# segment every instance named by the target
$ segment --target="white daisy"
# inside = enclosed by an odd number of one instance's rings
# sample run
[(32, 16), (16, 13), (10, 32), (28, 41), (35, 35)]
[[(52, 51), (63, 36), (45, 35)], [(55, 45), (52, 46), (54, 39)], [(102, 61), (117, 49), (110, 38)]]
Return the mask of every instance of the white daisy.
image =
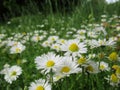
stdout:
[(69, 76), (70, 74), (77, 73), (81, 72), (83, 70), (79, 67), (79, 63), (78, 65), (74, 60), (73, 62), (72, 57), (67, 57), (69, 56), (63, 58), (61, 63), (60, 64), (57, 68), (56, 74), (57, 73), (59, 76), (60, 74), (64, 76)]
[(105, 70), (109, 71), (110, 69), (108, 65), (108, 63), (101, 61), (100, 63), (96, 63), (99, 65), (99, 69), (102, 71), (107, 71)]
[(86, 30), (80, 29), (82, 30), (77, 30), (77, 34), (84, 36), (86, 32)]
[(58, 39), (56, 42), (61, 45), (66, 43), (66, 40), (64, 39)]
[(80, 55), (87, 52), (87, 50), (86, 45), (82, 42), (78, 41), (80, 40), (74, 39), (76, 40), (70, 40), (66, 41), (66, 43), (61, 46), (61, 50), (64, 51), (66, 51), (66, 54), (64, 55), (72, 55), (73, 57), (78, 56), (82, 56)]
[(104, 79), (108, 80), (108, 84), (109, 82), (111, 86), (118, 86), (120, 83), (120, 78), (117, 77), (116, 74), (112, 74), (106, 78)]
[(105, 39), (97, 39), (99, 40), (92, 39), (94, 40), (90, 40), (89, 43), (89, 44), (91, 47), (92, 48), (103, 46), (114, 46), (115, 44), (115, 42), (113, 40), (109, 39), (108, 41)]
[(7, 35), (4, 34), (0, 34), (0, 39), (2, 39)]
[(61, 49), (60, 44), (52, 44), (51, 48), (57, 50), (55, 51), (60, 51)]
[(25, 50), (26, 47), (20, 43), (16, 45), (11, 47), (10, 50), (10, 54), (20, 53)]
[(60, 38), (57, 36), (49, 36), (48, 39), (48, 41), (52, 43), (58, 40)]
[(11, 84), (13, 81), (17, 80), (18, 77), (22, 74), (22, 70), (20, 66), (14, 65), (14, 66), (9, 67), (11, 68), (7, 68), (7, 71), (5, 73), (4, 79), (9, 83)]
[(51, 42), (50, 42), (47, 40), (43, 42), (42, 45), (43, 47), (47, 47), (51, 46)]
[(8, 71), (10, 66), (9, 64), (5, 64), (4, 67), (4, 69), (0, 71), (0, 74), (7, 74)]
[(43, 40), (44, 37), (43, 36), (35, 35), (34, 36), (33, 35), (31, 39), (33, 42), (37, 42)]
[(53, 54), (55, 53), (50, 52), (46, 54), (41, 55), (43, 56), (38, 56), (35, 58), (35, 62), (37, 66), (37, 69), (43, 70), (41, 71), (46, 73), (50, 72), (51, 68), (53, 72), (56, 71), (56, 66), (58, 66), (61, 61), (61, 57), (57, 55)]
[(89, 64), (85, 66), (86, 71), (90, 73), (98, 73), (99, 72), (98, 65), (97, 63), (93, 61), (89, 61), (88, 63)]
[(77, 63), (82, 66), (86, 65), (88, 61), (88, 59), (86, 57), (82, 56), (78, 59), (77, 58)]
[(29, 90), (51, 90), (51, 86), (48, 82), (43, 79), (38, 79), (40, 80), (35, 80), (35, 82), (32, 82), (29, 87)]
[(97, 38), (98, 36), (98, 34), (94, 31), (88, 31), (87, 36), (91, 38)]

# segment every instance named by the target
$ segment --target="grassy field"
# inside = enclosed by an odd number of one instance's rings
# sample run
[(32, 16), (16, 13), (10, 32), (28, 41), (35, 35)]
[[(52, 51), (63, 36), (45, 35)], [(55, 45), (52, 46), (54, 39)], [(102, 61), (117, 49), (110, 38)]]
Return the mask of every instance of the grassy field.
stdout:
[(120, 20), (120, 16), (115, 14), (105, 14), (94, 17), (93, 13), (83, 16), (77, 7), (74, 11), (68, 14), (52, 13), (48, 15), (45, 15), (41, 13), (38, 13), (34, 15), (29, 15), (17, 17), (11, 19), (7, 22), (0, 25), (0, 90), (59, 90), (120, 90), (120, 24), (119, 26)]

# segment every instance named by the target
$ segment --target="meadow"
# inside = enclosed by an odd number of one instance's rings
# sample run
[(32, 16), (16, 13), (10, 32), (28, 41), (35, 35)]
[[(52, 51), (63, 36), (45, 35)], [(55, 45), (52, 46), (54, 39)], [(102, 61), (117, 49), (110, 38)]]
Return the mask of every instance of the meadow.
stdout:
[(8, 21), (0, 25), (0, 90), (119, 90), (120, 88), (120, 16), (117, 14), (112, 14), (104, 13), (98, 16), (94, 16), (93, 12), (88, 15), (82, 15), (80, 11), (78, 6), (74, 11), (67, 14), (55, 13), (52, 12), (48, 15), (38, 12), (40, 13), (29, 15), (25, 15), (18, 17), (13, 17)]

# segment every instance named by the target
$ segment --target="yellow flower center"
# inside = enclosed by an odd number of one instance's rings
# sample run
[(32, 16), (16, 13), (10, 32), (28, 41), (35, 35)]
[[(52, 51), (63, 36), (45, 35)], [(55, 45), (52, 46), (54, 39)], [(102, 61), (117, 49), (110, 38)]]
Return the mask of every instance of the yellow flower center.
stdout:
[(18, 44), (16, 41), (13, 45), (13, 46), (17, 46)]
[(99, 43), (101, 45), (103, 45), (103, 41), (101, 39)]
[(42, 86), (37, 86), (36, 90), (44, 90), (44, 87)]
[(47, 45), (49, 45), (49, 43), (47, 42), (44, 43)]
[(67, 66), (63, 66), (65, 67), (62, 67), (61, 72), (64, 73), (68, 73), (70, 70), (71, 69)]
[(94, 69), (90, 64), (86, 69), (89, 71), (93, 72), (94, 70)]
[(120, 68), (118, 68), (115, 73), (118, 75), (120, 75)]
[(54, 66), (55, 62), (52, 60), (48, 60), (48, 62), (46, 64), (47, 67), (51, 67)]
[(61, 40), (61, 43), (65, 43), (65, 40)]
[(55, 41), (55, 38), (53, 37), (50, 39), (53, 41)]
[(115, 61), (119, 60), (118, 59), (118, 56), (116, 52), (112, 52), (109, 56), (110, 60)]
[(78, 60), (78, 64), (84, 64), (86, 62), (86, 58), (82, 57)]
[(59, 46), (54, 46), (55, 49), (59, 49)]
[(11, 76), (15, 76), (17, 73), (18, 72), (14, 71), (11, 73)]
[(119, 79), (118, 78), (115, 74), (112, 74), (111, 77), (111, 81), (115, 83), (117, 83)]
[(26, 35), (26, 32), (22, 32), (23, 35)]
[(100, 70), (104, 70), (105, 68), (105, 66), (104, 65), (100, 65)]
[(75, 43), (73, 43), (69, 46), (69, 50), (73, 52), (75, 52), (79, 50), (79, 48), (77, 44)]
[(40, 37), (38, 36), (36, 38), (38, 42), (40, 39)]
[(113, 65), (112, 68), (116, 70), (119, 68), (120, 68), (118, 65)]
[(81, 32), (78, 34), (83, 35), (84, 35), (84, 32)]
[(20, 52), (20, 48), (16, 48), (15, 50), (17, 54), (18, 53)]

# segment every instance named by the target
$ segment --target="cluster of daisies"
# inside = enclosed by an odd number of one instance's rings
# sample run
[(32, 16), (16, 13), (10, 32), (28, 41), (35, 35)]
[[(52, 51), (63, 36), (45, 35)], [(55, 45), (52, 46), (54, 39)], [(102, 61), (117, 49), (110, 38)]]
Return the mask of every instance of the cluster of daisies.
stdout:
[[(9, 38), (7, 34), (0, 34), (0, 48), (4, 48), (9, 54), (22, 54), (26, 51), (27, 45), (29, 45), (34, 44), (44, 48), (50, 48), (48, 52), (49, 53), (44, 53), (44, 49), (41, 56), (35, 56), (34, 61), (35, 66), (36, 64), (36, 69), (42, 74), (46, 76), (46, 80), (41, 78), (30, 83), (29, 90), (51, 90), (52, 86), (52, 83), (55, 83), (60, 80), (64, 80), (65, 77), (68, 77), (72, 75), (70, 74), (75, 74), (77, 75), (83, 73), (85, 74), (83, 75), (95, 74), (108, 73), (108, 75), (104, 76), (104, 80), (106, 80), (110, 85), (114, 86), (118, 86), (120, 83), (120, 53), (118, 48), (120, 43), (120, 26), (117, 24), (120, 22), (118, 18), (119, 18), (119, 16), (113, 15), (113, 17), (109, 19), (106, 15), (102, 15), (101, 23), (99, 24), (93, 24), (81, 25), (81, 29), (71, 28), (67, 28), (67, 32), (63, 35), (66, 39), (63, 39), (65, 38), (58, 36), (60, 35), (58, 31), (56, 29), (52, 28), (50, 30), (50, 35), (47, 31), (43, 30), (36, 30), (33, 32), (13, 33), (9, 36)], [(3, 74), (4, 76), (5, 81), (11, 84), (19, 78), (24, 70), (25, 69), (17, 65), (10, 66), (9, 64), (5, 64), (0, 72), (0, 74)], [(113, 33), (116, 32), (114, 36), (113, 35), (109, 35), (109, 33)], [(62, 27), (61, 30), (65, 30)], [(109, 31), (111, 27), (112, 31)], [(106, 29), (109, 28), (109, 30)]]

